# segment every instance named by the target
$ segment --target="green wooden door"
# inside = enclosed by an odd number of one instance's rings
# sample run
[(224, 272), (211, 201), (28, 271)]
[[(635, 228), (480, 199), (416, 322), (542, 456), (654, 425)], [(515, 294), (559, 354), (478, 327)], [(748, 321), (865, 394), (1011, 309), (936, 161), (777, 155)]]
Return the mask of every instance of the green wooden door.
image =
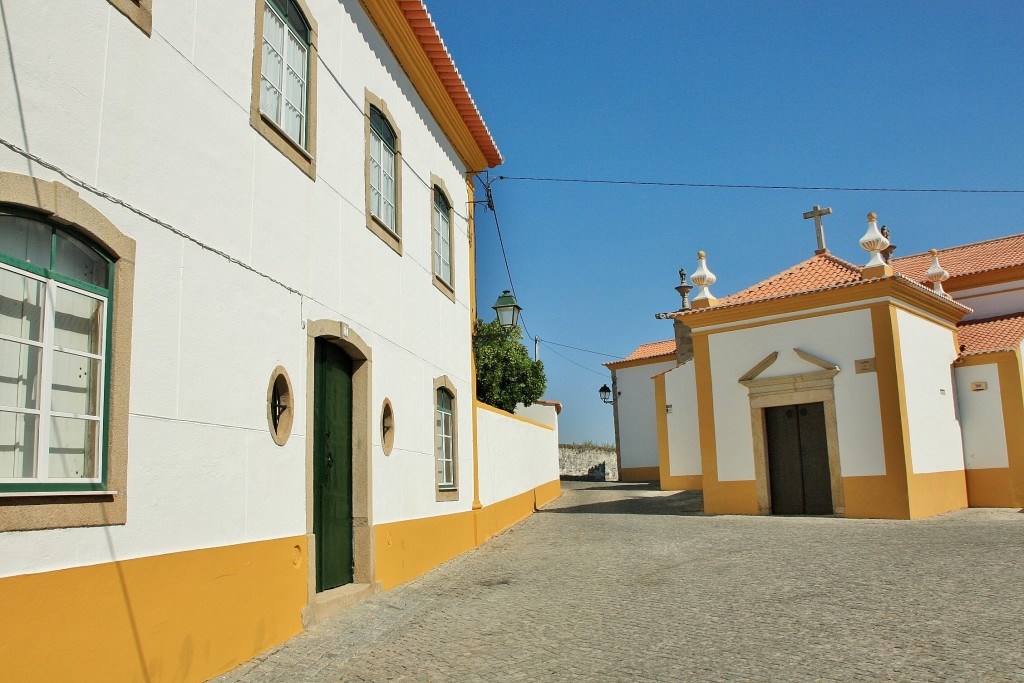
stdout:
[(764, 413), (768, 451), (768, 465), (772, 510), (773, 514), (833, 514), (831, 480), (828, 457), (823, 403), (805, 404), (765, 408)]
[(353, 582), (352, 510), (352, 361), (334, 345), (317, 340), (315, 350), (314, 386), (313, 484), (313, 528), (316, 546), (316, 588), (318, 592)]

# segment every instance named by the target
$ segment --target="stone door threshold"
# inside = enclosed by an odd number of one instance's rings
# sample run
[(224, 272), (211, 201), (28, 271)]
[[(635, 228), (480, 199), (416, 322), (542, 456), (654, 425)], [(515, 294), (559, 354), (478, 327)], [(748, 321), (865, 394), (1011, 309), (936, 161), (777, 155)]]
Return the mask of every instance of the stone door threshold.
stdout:
[(301, 617), (304, 629), (309, 629), (345, 609), (352, 606), (381, 591), (381, 585), (378, 581), (370, 584), (362, 583), (349, 584), (315, 594), (312, 600), (302, 611)]

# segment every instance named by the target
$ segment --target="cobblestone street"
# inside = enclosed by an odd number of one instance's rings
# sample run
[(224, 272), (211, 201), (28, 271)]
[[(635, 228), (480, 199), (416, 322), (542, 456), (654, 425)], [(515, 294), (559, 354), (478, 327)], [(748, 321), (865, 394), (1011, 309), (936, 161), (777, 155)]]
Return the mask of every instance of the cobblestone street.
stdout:
[(410, 583), (367, 600), (218, 679), (224, 681), (347, 681), (414, 680), (499, 681), (620, 680), (624, 681), (739, 680), (769, 681), (931, 680), (1024, 681), (1024, 514), (1011, 510), (971, 509), (916, 522), (814, 518), (701, 516), (699, 494), (657, 491), (645, 485), (563, 482), (563, 497), (477, 550), (464, 555)]

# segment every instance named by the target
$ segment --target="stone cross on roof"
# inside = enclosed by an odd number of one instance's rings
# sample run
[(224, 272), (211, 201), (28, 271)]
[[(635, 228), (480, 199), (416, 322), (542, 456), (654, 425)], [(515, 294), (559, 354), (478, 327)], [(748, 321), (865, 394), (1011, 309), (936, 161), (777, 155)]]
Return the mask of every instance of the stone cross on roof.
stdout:
[(802, 214), (804, 220), (814, 218), (817, 238), (817, 247), (816, 254), (822, 254), (827, 253), (827, 249), (825, 243), (824, 231), (822, 221), (822, 217), (832, 213), (832, 208), (822, 208), (818, 205), (814, 205), (813, 210)]

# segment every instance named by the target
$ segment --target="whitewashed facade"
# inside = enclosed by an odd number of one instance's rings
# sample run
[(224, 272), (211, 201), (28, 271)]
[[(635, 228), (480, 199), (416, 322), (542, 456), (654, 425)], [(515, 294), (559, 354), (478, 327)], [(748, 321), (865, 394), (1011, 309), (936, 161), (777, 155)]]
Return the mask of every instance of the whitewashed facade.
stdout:
[[(502, 161), (474, 106), (452, 95), (464, 87), (448, 56), (432, 63), (426, 48), (442, 44), (435, 31), (419, 38), (412, 24), (430, 16), (418, 2), (331, 0), (181, 3), (168, 0), (83, 0), (49, 3), (5, 1), (0, 139), (0, 246), (12, 241), (10, 214), (21, 212), (86, 241), (109, 259), (116, 274), (104, 338), (113, 349), (101, 362), (112, 386), (102, 391), (110, 437), (96, 440), (100, 482), (89, 491), (20, 490), (14, 465), (0, 472), (0, 595), (9, 608), (0, 635), (15, 651), (6, 680), (67, 679), (69, 665), (78, 679), (202, 680), (271, 646), (350, 598), (404, 581), (481, 542), (501, 528), (497, 522), (474, 524), (477, 514), (507, 525), (558, 494), (557, 437), (548, 445), (550, 429), (476, 407), (473, 377), (472, 174)], [(324, 344), (340, 351), (350, 364), (352, 579), (329, 591), (318, 583), (316, 549), (316, 360)], [(477, 448), (477, 412), (490, 430), (519, 430), (534, 459), (513, 481), (489, 482), (518, 452)], [(438, 391), (451, 398), (453, 486), (438, 486)], [(112, 634), (100, 642), (58, 643), (38, 635), (61, 620), (69, 631), (100, 627)], [(386, 149), (375, 145), (371, 112), (381, 113), (396, 136), (390, 174)], [(13, 382), (30, 382), (8, 353), (0, 362)], [(268, 75), (274, 41), (284, 53), (282, 72)], [(3, 425), (8, 450), (22, 448), (22, 436)], [(59, 604), (36, 604), (40, 589), (62, 598)], [(270, 82), (291, 100), (267, 103)], [(279, 395), (269, 385), (281, 369), (286, 377)], [(276, 434), (270, 404), (284, 412)], [(393, 204), (386, 215), (376, 191)], [(2, 262), (16, 273), (21, 260)]]

